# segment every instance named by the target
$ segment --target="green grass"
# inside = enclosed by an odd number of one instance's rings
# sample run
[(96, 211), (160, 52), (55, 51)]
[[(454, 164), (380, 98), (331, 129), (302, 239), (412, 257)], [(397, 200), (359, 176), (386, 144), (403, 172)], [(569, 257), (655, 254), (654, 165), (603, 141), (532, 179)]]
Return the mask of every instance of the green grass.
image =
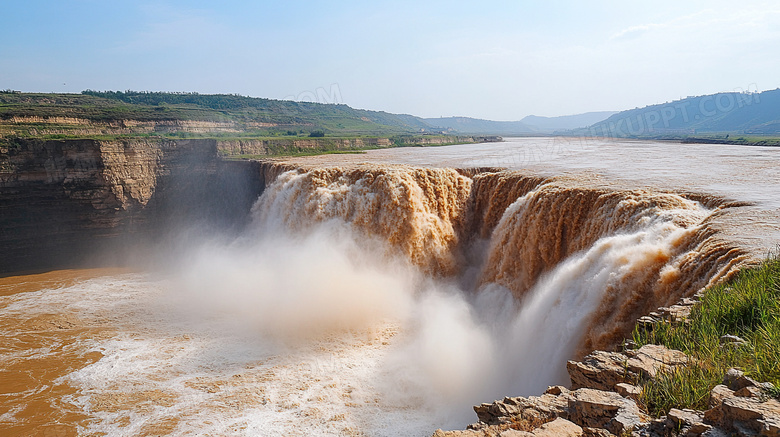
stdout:
[[(635, 330), (633, 339), (638, 345), (659, 344), (685, 352), (696, 359), (696, 363), (662, 375), (654, 380), (641, 383), (643, 391), (640, 399), (649, 413), (658, 416), (665, 414), (672, 408), (706, 409), (709, 392), (714, 386), (720, 383), (727, 370), (732, 367), (740, 368), (749, 376), (759, 381), (767, 381), (780, 388), (780, 306), (780, 257), (772, 256), (758, 267), (741, 272), (736, 279), (728, 284), (716, 286), (706, 291), (700, 304), (694, 308), (688, 324), (676, 325), (665, 322), (656, 324), (651, 331)], [(743, 346), (721, 346), (720, 337), (729, 334), (738, 336), (747, 341)], [(779, 390), (766, 395), (776, 397), (780, 394)]]

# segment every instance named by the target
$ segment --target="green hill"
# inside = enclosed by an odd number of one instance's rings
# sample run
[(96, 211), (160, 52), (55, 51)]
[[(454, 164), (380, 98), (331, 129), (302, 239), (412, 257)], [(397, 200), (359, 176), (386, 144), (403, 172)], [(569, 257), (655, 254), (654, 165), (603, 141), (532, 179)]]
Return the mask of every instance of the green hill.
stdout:
[(707, 133), (732, 133), (758, 135), (775, 135), (780, 133), (780, 89), (757, 93), (741, 93), (733, 92), (691, 97), (675, 101), (620, 112), (603, 121), (590, 126), (588, 130), (591, 135), (617, 137), (629, 137), (640, 138), (666, 136), (686, 136)]
[(578, 128), (584, 128), (601, 121), (616, 113), (615, 111), (601, 111), (565, 116), (552, 117), (528, 116), (519, 121), (498, 121), (461, 117), (426, 118), (425, 122), (444, 131), (466, 134), (518, 135), (523, 136), (537, 134), (550, 134)]
[(358, 110), (342, 104), (326, 104), (276, 100), (228, 94), (211, 95), (192, 93), (88, 91), (77, 94), (36, 94), (5, 91), (0, 93), (0, 122), (32, 118), (47, 122), (58, 119), (76, 119), (93, 123), (116, 124), (128, 121), (156, 123), (189, 121), (227, 124), (242, 132), (251, 131), (258, 135), (275, 135), (289, 132), (306, 133), (321, 131), (330, 135), (389, 135), (427, 132), (431, 128), (422, 119), (408, 115), (399, 115), (378, 111)]
[(616, 113), (616, 111), (600, 111), (564, 116), (548, 117), (531, 115), (527, 116), (519, 121), (541, 132), (547, 132), (549, 133), (574, 129), (587, 127), (604, 120)]

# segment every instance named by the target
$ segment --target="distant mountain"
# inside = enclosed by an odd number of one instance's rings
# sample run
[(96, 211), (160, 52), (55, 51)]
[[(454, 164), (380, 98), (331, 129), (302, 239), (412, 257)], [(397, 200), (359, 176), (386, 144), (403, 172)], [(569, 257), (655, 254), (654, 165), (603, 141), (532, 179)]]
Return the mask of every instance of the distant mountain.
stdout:
[(617, 113), (617, 111), (600, 111), (598, 112), (591, 112), (573, 115), (552, 117), (547, 117), (531, 115), (523, 118), (520, 122), (537, 130), (549, 132), (568, 130), (587, 127), (602, 121)]
[(611, 116), (605, 120), (594, 124), (587, 129), (590, 135), (623, 137), (648, 137), (670, 135), (688, 135), (705, 133), (780, 134), (780, 89), (757, 93), (746, 93), (732, 92), (692, 97), (670, 102), (620, 112)]
[(534, 129), (519, 121), (496, 121), (463, 117), (443, 117), (441, 118), (428, 118), (422, 119), (431, 126), (458, 133), (469, 134), (515, 135), (525, 135), (535, 133)]
[(470, 134), (516, 135), (542, 134), (587, 127), (604, 120), (617, 112), (614, 111), (602, 111), (574, 115), (553, 117), (528, 116), (519, 121), (496, 121), (463, 117), (423, 118), (430, 126), (459, 133)]

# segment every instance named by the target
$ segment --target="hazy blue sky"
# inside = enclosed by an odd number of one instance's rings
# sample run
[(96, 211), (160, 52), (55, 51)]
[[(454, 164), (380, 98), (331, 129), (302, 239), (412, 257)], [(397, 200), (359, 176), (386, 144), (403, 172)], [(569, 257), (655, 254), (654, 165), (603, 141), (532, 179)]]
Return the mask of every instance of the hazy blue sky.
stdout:
[(205, 93), (236, 93), (260, 97), (309, 99), (319, 91), (322, 99), (337, 99), (354, 107), (433, 117), (458, 115), (514, 121), (528, 115), (562, 115), (595, 110), (621, 110), (699, 94), (738, 89), (772, 89), (780, 87), (780, 1), (589, 1), (404, 1), (184, 1), (28, 0), (3, 2), (3, 25), (0, 29), (0, 88), (39, 91), (79, 92), (84, 89), (194, 91)]

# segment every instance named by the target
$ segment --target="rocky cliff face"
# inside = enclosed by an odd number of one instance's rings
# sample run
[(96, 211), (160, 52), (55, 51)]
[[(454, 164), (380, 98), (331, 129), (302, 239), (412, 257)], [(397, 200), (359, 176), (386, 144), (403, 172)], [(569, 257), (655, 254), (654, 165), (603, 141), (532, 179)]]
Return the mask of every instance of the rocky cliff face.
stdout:
[(150, 238), (185, 222), (218, 223), (227, 227), (239, 225), (247, 216), (252, 203), (262, 190), (264, 183), (256, 164), (245, 162), (224, 162), (218, 159), (215, 140), (131, 140), (109, 141), (87, 140), (31, 140), (8, 140), (0, 145), (0, 243), (4, 249), (0, 255), (0, 273), (76, 264), (80, 257), (143, 237)]

